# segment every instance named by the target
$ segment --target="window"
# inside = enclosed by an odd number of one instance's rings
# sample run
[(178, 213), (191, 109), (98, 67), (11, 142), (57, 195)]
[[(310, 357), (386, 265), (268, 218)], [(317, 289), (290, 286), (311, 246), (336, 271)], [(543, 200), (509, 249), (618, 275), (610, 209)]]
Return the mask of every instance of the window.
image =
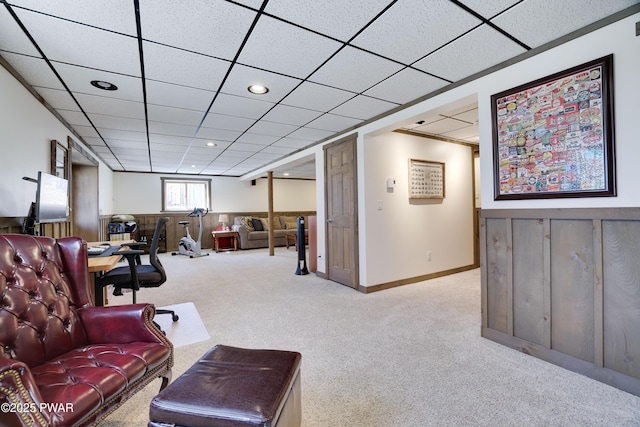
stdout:
[(201, 208), (210, 209), (210, 180), (206, 179), (179, 179), (161, 178), (162, 182), (163, 206), (162, 211), (191, 211), (195, 208)]

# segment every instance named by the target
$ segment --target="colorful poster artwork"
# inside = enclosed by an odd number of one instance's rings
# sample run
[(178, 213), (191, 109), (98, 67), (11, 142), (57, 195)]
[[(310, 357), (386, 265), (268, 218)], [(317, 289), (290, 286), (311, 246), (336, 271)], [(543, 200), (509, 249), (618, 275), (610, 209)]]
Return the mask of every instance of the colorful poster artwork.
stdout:
[(606, 190), (606, 154), (603, 127), (602, 66), (596, 66), (536, 86), (494, 99), (496, 115), (499, 195)]

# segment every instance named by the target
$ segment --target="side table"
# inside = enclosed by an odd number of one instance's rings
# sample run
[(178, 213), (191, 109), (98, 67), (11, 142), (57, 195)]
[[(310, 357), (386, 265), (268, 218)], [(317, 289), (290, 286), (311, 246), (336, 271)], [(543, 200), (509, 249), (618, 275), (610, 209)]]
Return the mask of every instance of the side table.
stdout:
[(238, 232), (234, 231), (211, 231), (213, 242), (213, 248), (217, 254), (220, 250), (230, 250), (237, 251), (238, 245)]

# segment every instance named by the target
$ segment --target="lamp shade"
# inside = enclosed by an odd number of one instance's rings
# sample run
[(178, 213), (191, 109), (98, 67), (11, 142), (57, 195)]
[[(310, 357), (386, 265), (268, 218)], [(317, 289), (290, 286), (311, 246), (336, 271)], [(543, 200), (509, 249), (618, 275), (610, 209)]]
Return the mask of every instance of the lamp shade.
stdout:
[(221, 223), (227, 223), (229, 219), (227, 214), (220, 214), (218, 218), (218, 222)]

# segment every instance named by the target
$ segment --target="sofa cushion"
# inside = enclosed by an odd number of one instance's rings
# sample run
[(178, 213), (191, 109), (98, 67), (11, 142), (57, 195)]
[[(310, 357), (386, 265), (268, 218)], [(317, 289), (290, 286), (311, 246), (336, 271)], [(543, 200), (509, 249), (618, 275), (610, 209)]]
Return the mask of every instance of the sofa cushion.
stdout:
[(241, 221), (242, 225), (244, 225), (248, 232), (250, 232), (254, 231), (254, 227), (252, 221), (252, 217), (248, 216), (244, 216), (246, 217), (241, 217)]
[(291, 229), (296, 230), (297, 228), (297, 217), (293, 216), (281, 216), (280, 219), (282, 224), (282, 228), (284, 229), (291, 230)]
[(251, 221), (253, 227), (253, 231), (265, 231), (265, 229), (263, 225), (263, 223), (260, 218), (252, 218)]
[(268, 232), (266, 231), (254, 231), (250, 233), (248, 233), (248, 237), (247, 235), (249, 241), (256, 240), (264, 240), (268, 239)]

